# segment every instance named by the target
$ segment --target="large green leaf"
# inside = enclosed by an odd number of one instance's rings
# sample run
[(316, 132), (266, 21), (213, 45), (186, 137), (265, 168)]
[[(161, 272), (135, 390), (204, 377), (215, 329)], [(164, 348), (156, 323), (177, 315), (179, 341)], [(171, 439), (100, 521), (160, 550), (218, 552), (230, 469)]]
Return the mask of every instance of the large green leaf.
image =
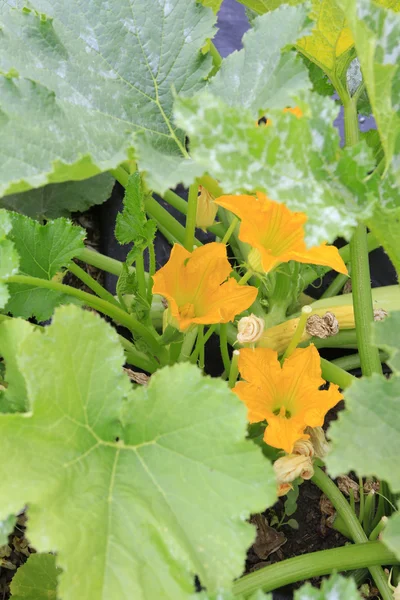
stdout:
[(200, 0), (201, 4), (204, 6), (212, 8), (212, 10), (216, 13), (218, 12), (222, 3), (222, 0)]
[(40, 221), (70, 216), (71, 212), (82, 212), (94, 205), (101, 204), (110, 197), (115, 180), (110, 174), (105, 173), (82, 181), (70, 181), (58, 184), (52, 184), (24, 192), (8, 195), (2, 198), (0, 202), (1, 207), (24, 214)]
[[(387, 165), (389, 165), (395, 153), (400, 131), (400, 71), (399, 67), (400, 51), (400, 46), (398, 42), (400, 37), (400, 14), (380, 7), (371, 0), (336, 0), (345, 13), (352, 33), (371, 105), (386, 156)], [(400, 6), (398, 0), (394, 2), (383, 2), (388, 6), (390, 5), (398, 10)]]
[(382, 540), (385, 544), (397, 557), (400, 561), (400, 513), (397, 511), (389, 520), (386, 526), (382, 535)]
[[(10, 213), (12, 226), (8, 238), (13, 242), (20, 257), (20, 274), (51, 280), (62, 268), (67, 266), (69, 262), (83, 248), (84, 230), (74, 225), (66, 219), (61, 218), (43, 225), (25, 216), (15, 213)], [(40, 321), (44, 321), (51, 317), (54, 307), (64, 302), (73, 302), (72, 297), (50, 290), (23, 284), (12, 283), (8, 285), (10, 297), (4, 311), (24, 318), (35, 317)]]
[(385, 249), (397, 271), (398, 275), (400, 274), (400, 240), (399, 236), (400, 226), (400, 191), (398, 182), (392, 168), (391, 167), (383, 180), (379, 181), (378, 190), (378, 199), (372, 216), (367, 220), (367, 224), (371, 231)]
[(315, 245), (325, 240), (331, 242), (339, 235), (349, 238), (358, 218), (365, 218), (371, 214), (374, 195), (364, 182), (368, 169), (372, 167), (372, 155), (365, 143), (341, 150), (337, 130), (332, 126), (338, 110), (333, 101), (311, 93), (296, 100), (303, 112), (303, 118), (276, 110), (268, 113), (272, 120), (272, 125), (256, 127), (253, 116), (249, 111), (230, 106), (209, 93), (203, 93), (191, 98), (178, 98), (175, 105), (175, 113), (178, 124), (187, 130), (190, 140), (190, 151), (194, 160), (218, 180), (225, 192), (264, 190), (271, 199), (286, 203), (290, 209), (307, 213), (306, 233), (309, 245)]
[(61, 569), (57, 568), (55, 556), (50, 554), (32, 554), (28, 559), (26, 563), (19, 568), (13, 578), (10, 588), (12, 600), (57, 600), (57, 578), (60, 573)]
[(57, 308), (51, 327), (35, 332), (21, 345), (17, 361), (26, 380), (32, 413), (0, 416), (0, 452), (8, 459), (0, 464), (0, 519), (29, 505), (28, 536), (33, 546), (42, 552), (55, 551), (61, 569), (59, 595), (64, 600), (120, 600), (187, 599), (193, 591), (195, 573), (210, 594), (230, 586), (233, 578), (241, 575), (247, 548), (254, 537), (254, 528), (245, 521), (250, 513), (262, 510), (275, 500), (275, 482), (272, 467), (253, 443), (246, 439), (246, 410), (224, 381), (203, 376), (197, 368), (188, 364), (165, 368), (154, 375), (148, 385), (133, 391), (128, 378), (123, 372), (124, 354), (115, 330), (97, 315), (74, 306)]
[(394, 492), (400, 492), (400, 471), (398, 467), (400, 452), (400, 414), (399, 409), (400, 387), (399, 353), (400, 347), (400, 312), (393, 312), (385, 321), (374, 323), (374, 344), (388, 350), (391, 356), (389, 362), (395, 373), (390, 379), (375, 374), (371, 377), (358, 380), (345, 391), (346, 409), (340, 413), (337, 421), (332, 424), (329, 430), (329, 436), (332, 442), (332, 452), (325, 458), (331, 476), (335, 476), (354, 470), (361, 476), (375, 476), (388, 482)]
[(136, 134), (144, 147), (150, 146), (175, 160), (182, 156), (184, 136), (171, 122), (172, 98), (175, 93), (190, 94), (201, 88), (211, 67), (211, 57), (199, 52), (206, 39), (213, 36), (215, 17), (211, 10), (192, 0), (164, 0), (148, 2), (143, 0), (87, 0), (70, 0), (66, 2), (47, 0), (32, 0), (29, 4), (32, 10), (24, 8), (10, 10), (15, 1), (0, 4), (0, 69), (5, 75), (0, 75), (0, 127), (2, 143), (0, 153), (0, 194), (17, 192), (49, 183), (84, 178), (114, 167), (131, 156)]
[(254, 20), (254, 28), (243, 36), (243, 49), (230, 55), (224, 60), (218, 73), (210, 82), (209, 91), (221, 98), (228, 104), (232, 106), (244, 107), (250, 110), (255, 118), (261, 115), (266, 109), (277, 108), (284, 108), (292, 103), (293, 96), (301, 90), (311, 88), (307, 70), (302, 60), (293, 52), (281, 52), (287, 45), (291, 46), (301, 37), (308, 33), (308, 27), (305, 26), (307, 11), (304, 7), (294, 7), (285, 6)]
[(361, 600), (361, 596), (358, 592), (355, 582), (351, 577), (344, 577), (334, 573), (329, 579), (324, 579), (320, 588), (315, 588), (309, 583), (307, 583), (294, 593), (294, 600)]
[(274, 10), (279, 7), (283, 4), (294, 5), (298, 5), (305, 0), (237, 0), (242, 4), (259, 14), (263, 14), (270, 11)]

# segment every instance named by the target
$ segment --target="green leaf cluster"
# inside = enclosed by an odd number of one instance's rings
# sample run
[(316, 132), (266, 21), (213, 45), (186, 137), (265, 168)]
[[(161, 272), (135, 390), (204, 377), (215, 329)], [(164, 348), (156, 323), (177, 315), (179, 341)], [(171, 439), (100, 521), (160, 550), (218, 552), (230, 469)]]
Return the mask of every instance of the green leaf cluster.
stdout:
[(232, 580), (242, 573), (246, 549), (254, 537), (254, 528), (244, 521), (253, 512), (261, 511), (275, 500), (275, 483), (272, 468), (252, 441), (246, 441), (246, 409), (223, 381), (204, 377), (196, 367), (186, 364), (160, 370), (146, 387), (134, 390), (122, 369), (124, 357), (116, 332), (96, 315), (73, 306), (57, 308), (52, 324), (43, 331), (35, 330), (20, 344), (17, 359), (20, 372), (25, 379), (30, 412), (0, 416), (1, 450), (9, 459), (1, 465), (0, 519), (29, 505), (28, 537), (33, 546), (42, 552), (57, 551), (57, 564), (62, 570), (59, 579), (59, 595), (67, 600), (78, 598), (84, 600), (163, 597), (188, 599), (193, 590), (195, 573), (210, 593), (230, 587)]

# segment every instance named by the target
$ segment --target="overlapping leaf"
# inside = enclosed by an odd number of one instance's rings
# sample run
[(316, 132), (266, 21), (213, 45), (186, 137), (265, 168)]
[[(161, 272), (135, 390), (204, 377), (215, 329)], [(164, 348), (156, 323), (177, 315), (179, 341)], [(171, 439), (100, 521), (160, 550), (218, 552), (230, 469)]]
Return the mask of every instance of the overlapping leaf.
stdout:
[(263, 190), (273, 200), (284, 202), (293, 210), (307, 212), (309, 219), (306, 225), (307, 241), (309, 245), (315, 245), (325, 240), (331, 242), (339, 235), (349, 237), (358, 219), (370, 216), (374, 197), (363, 181), (372, 165), (372, 156), (365, 143), (341, 151), (337, 132), (333, 125), (333, 121), (337, 115), (337, 109), (330, 99), (311, 94), (296, 101), (303, 111), (303, 118), (298, 118), (292, 114), (270, 111), (272, 125), (256, 127), (252, 114), (246, 110), (230, 107), (221, 100), (208, 93), (202, 93), (189, 99), (179, 98), (175, 105), (176, 121), (187, 130), (190, 141), (190, 151), (194, 160), (218, 180), (225, 192)]
[(8, 541), (8, 537), (13, 531), (16, 521), (15, 515), (10, 515), (4, 519), (0, 521), (0, 546), (6, 545)]
[(27, 394), (25, 380), (19, 369), (17, 362), (20, 347), (27, 338), (33, 331), (34, 327), (29, 323), (21, 319), (11, 319), (0, 324), (0, 356), (4, 359), (6, 364), (5, 379), (7, 383), (7, 388), (0, 391), (0, 413), (7, 413), (28, 411)]
[(140, 174), (137, 172), (130, 176), (127, 185), (123, 202), (124, 206), (123, 211), (117, 215), (115, 235), (119, 243), (124, 244), (133, 243), (134, 245), (127, 257), (127, 263), (132, 264), (138, 255), (142, 253), (153, 241), (156, 231), (156, 226), (155, 222), (147, 219), (144, 207), (144, 193)]
[(254, 22), (254, 28), (243, 36), (243, 49), (230, 55), (224, 60), (218, 73), (210, 82), (209, 91), (232, 106), (244, 107), (250, 110), (255, 118), (261, 115), (266, 109), (283, 108), (291, 104), (293, 96), (301, 90), (306, 90), (311, 86), (307, 70), (301, 59), (292, 52), (281, 52), (285, 46), (291, 46), (301, 37), (308, 33), (310, 28), (306, 26), (307, 10), (303, 7), (282, 6), (275, 11), (258, 18)]
[(12, 600), (57, 600), (57, 578), (61, 570), (56, 565), (56, 556), (49, 554), (31, 554), (26, 563), (19, 568), (13, 578), (10, 588)]
[(398, 467), (398, 458), (400, 454), (400, 414), (399, 409), (400, 383), (398, 354), (400, 349), (400, 314), (395, 312), (382, 322), (375, 323), (375, 344), (386, 348), (391, 354), (390, 363), (396, 373), (389, 379), (375, 374), (371, 377), (358, 380), (345, 391), (346, 410), (340, 413), (338, 420), (330, 426), (329, 435), (332, 441), (332, 450), (325, 460), (332, 476), (354, 470), (361, 476), (375, 476), (388, 482), (394, 492), (400, 492), (400, 471)]
[(204, 377), (196, 367), (186, 364), (164, 369), (153, 376), (149, 385), (132, 391), (129, 380), (122, 370), (124, 356), (115, 331), (96, 315), (73, 306), (57, 308), (52, 324), (43, 333), (36, 331), (22, 345), (17, 359), (26, 382), (33, 413), (0, 416), (0, 450), (7, 460), (1, 463), (0, 519), (29, 504), (28, 536), (34, 547), (43, 552), (57, 551), (57, 564), (64, 570), (60, 576), (59, 596), (66, 600), (120, 600), (164, 598), (187, 600), (194, 590), (193, 577), (196, 573), (210, 594), (230, 586), (233, 578), (241, 574), (247, 548), (254, 536), (254, 530), (245, 520), (251, 512), (258, 512), (275, 500), (275, 485), (272, 467), (253, 443), (246, 440), (246, 417), (244, 408), (222, 381)]
[(94, 205), (101, 204), (110, 197), (115, 180), (110, 174), (106, 173), (81, 181), (70, 181), (59, 184), (52, 184), (36, 189), (3, 197), (0, 202), (1, 207), (24, 214), (40, 221), (70, 216), (71, 212), (82, 212)]
[[(5, 280), (10, 276), (16, 273), (19, 267), (19, 257), (12, 241), (6, 237), (11, 231), (12, 227), (10, 215), (4, 209), (0, 209), (0, 280)], [(9, 293), (8, 288), (4, 283), (0, 281), (0, 308), (3, 308), (9, 299)]]
[(361, 600), (361, 596), (357, 590), (357, 587), (354, 580), (350, 577), (344, 577), (334, 573), (329, 579), (324, 579), (320, 589), (314, 587), (309, 583), (303, 585), (300, 589), (295, 591), (293, 600)]
[[(371, 105), (386, 156), (387, 164), (390, 164), (395, 153), (400, 131), (400, 71), (399, 67), (400, 47), (398, 42), (400, 35), (400, 14), (379, 6), (372, 0), (337, 0), (347, 17), (354, 41)], [(380, 2), (385, 5), (400, 10), (400, 2)]]
[(0, 151), (0, 194), (16, 192), (53, 182), (85, 178), (114, 167), (132, 155), (135, 134), (142, 136), (141, 144), (150, 146), (175, 160), (184, 153), (183, 135), (170, 121), (173, 93), (190, 94), (201, 88), (211, 67), (211, 57), (199, 52), (206, 39), (213, 36), (214, 15), (211, 10), (194, 1), (180, 0), (162, 0), (150, 3), (137, 0), (110, 0), (106, 3), (95, 0), (60, 2), (48, 0), (32, 0), (27, 8), (10, 9), (16, 2), (11, 0), (0, 4), (0, 72), (0, 127), (2, 143)]
[[(75, 226), (68, 220), (61, 218), (43, 225), (27, 217), (14, 213), (10, 213), (12, 228), (8, 235), (9, 240), (13, 242), (20, 257), (19, 274), (50, 280), (63, 268), (67, 266), (69, 262), (83, 248), (84, 230)], [(11, 283), (8, 285), (10, 297), (4, 311), (24, 318), (35, 317), (40, 321), (44, 321), (51, 317), (54, 307), (64, 302), (73, 302), (72, 297), (50, 290), (24, 284)]]

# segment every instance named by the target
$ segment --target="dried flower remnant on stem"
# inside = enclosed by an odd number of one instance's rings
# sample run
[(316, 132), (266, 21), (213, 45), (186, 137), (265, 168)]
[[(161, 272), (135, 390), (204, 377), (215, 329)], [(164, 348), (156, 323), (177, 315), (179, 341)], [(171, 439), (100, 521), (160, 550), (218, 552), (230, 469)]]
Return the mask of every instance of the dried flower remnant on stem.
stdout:
[(328, 312), (323, 316), (316, 315), (311, 315), (307, 320), (306, 326), (306, 330), (309, 335), (323, 339), (336, 335), (339, 331), (339, 326), (338, 321), (335, 316), (332, 312)]
[(273, 466), (277, 477), (278, 483), (288, 483), (292, 482), (299, 477), (306, 480), (311, 479), (314, 473), (311, 457), (298, 454), (288, 454), (276, 460)]
[(375, 309), (374, 312), (374, 321), (381, 321), (385, 319), (388, 315), (388, 312), (383, 309)]
[(307, 427), (305, 431), (309, 436), (310, 442), (312, 443), (316, 457), (323, 459), (328, 452), (329, 448), (329, 444), (326, 438), (325, 432), (321, 426), (316, 427)]

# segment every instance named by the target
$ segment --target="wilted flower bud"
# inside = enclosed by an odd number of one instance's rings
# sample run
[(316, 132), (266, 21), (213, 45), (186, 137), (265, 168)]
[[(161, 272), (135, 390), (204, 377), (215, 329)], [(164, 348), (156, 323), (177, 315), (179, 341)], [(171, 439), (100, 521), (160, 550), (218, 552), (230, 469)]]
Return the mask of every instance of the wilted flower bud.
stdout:
[(312, 458), (314, 456), (315, 452), (312, 442), (309, 440), (298, 440), (294, 445), (293, 452), (294, 453), (292, 454), (301, 455)]
[(293, 489), (292, 485), (289, 483), (279, 483), (277, 489), (277, 496), (280, 497), (286, 495), (289, 491)]
[(309, 335), (324, 339), (325, 338), (336, 335), (339, 331), (339, 325), (337, 320), (334, 314), (328, 311), (324, 316), (314, 315), (311, 316), (307, 319), (306, 330)]
[(244, 317), (239, 320), (238, 324), (238, 328), (237, 341), (242, 344), (245, 343), (254, 343), (260, 339), (264, 330), (265, 324), (263, 319), (252, 314), (248, 317)]
[(211, 195), (207, 189), (200, 185), (199, 188), (199, 193), (197, 201), (196, 227), (200, 228), (204, 230), (213, 224), (217, 213), (218, 207), (214, 202), (214, 196)]
[(305, 431), (310, 437), (310, 441), (314, 447), (315, 455), (319, 458), (323, 459), (326, 455), (329, 449), (329, 445), (325, 435), (325, 433), (322, 427), (307, 427)]
[(304, 479), (311, 479), (314, 473), (312, 462), (310, 457), (302, 455), (294, 455), (290, 454), (282, 457), (276, 460), (273, 466), (277, 477), (278, 483), (288, 483), (293, 481), (300, 476)]

